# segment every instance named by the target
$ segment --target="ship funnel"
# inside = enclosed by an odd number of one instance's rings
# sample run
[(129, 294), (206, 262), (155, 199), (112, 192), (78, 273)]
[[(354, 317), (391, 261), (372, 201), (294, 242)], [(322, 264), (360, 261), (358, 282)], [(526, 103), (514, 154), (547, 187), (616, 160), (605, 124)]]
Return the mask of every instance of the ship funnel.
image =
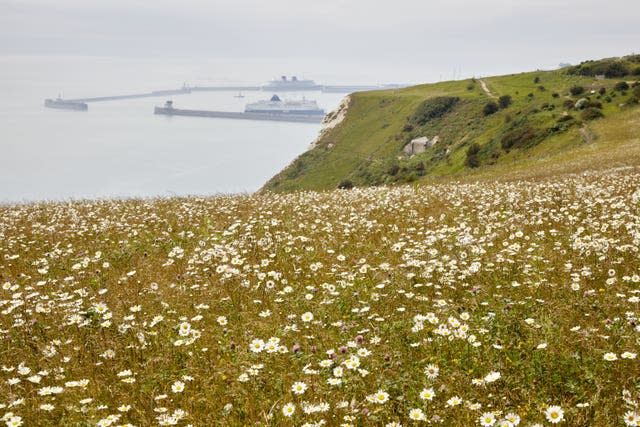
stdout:
[(281, 76), (281, 80), (286, 82), (287, 81), (287, 77), (285, 76)]

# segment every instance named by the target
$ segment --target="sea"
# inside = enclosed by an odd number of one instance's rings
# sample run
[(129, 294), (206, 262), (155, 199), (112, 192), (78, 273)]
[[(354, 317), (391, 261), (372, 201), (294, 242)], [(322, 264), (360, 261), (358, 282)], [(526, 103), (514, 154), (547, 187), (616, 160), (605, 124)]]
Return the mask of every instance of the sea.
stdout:
[[(177, 59), (155, 58), (150, 59), (76, 56), (0, 56), (0, 204), (107, 198), (140, 198), (197, 195), (203, 196), (255, 192), (270, 178), (306, 150), (318, 134), (320, 124), (289, 123), (154, 115), (153, 108), (171, 98), (176, 108), (243, 111), (246, 104), (271, 97), (271, 92), (245, 91), (241, 99), (236, 92), (198, 92), (160, 97), (90, 103), (87, 112), (50, 109), (43, 106), (44, 98), (79, 98), (137, 93), (199, 85), (261, 85), (272, 79), (296, 73), (299, 78), (310, 78), (321, 84), (374, 84), (390, 82), (372, 70), (363, 73), (360, 67), (350, 67), (348, 71), (322, 61), (221, 59), (181, 58)], [(336, 108), (346, 94), (311, 92), (277, 94), (284, 99), (313, 99), (328, 112)]]

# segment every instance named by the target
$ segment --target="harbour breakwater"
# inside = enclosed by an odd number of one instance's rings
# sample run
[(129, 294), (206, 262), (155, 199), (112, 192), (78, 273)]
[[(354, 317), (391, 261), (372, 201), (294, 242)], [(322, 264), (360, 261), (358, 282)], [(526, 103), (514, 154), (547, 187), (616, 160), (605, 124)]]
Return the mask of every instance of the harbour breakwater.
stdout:
[(177, 89), (158, 90), (144, 93), (140, 93), (79, 98), (67, 99), (62, 101), (86, 103), (143, 98), (189, 94), (193, 92), (220, 91), (245, 92), (250, 91), (285, 92), (318, 91), (325, 93), (349, 93), (373, 90), (396, 89), (404, 87), (404, 85), (394, 85), (318, 85), (312, 88), (298, 87), (294, 89), (276, 89), (265, 86), (201, 86), (185, 87)]
[(219, 111), (197, 110), (178, 109), (171, 107), (155, 107), (154, 114), (172, 116), (176, 115), (183, 116), (204, 117), (230, 119), (255, 120), (289, 122), (306, 123), (321, 123), (324, 117), (323, 115), (281, 114), (275, 114), (248, 112), (225, 112)]

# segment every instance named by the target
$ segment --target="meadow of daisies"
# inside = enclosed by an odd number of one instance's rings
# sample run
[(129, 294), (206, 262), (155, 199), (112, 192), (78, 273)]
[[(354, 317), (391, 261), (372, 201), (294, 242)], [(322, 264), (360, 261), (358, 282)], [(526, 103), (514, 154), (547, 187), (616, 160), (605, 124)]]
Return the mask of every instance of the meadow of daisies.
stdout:
[(0, 207), (0, 420), (8, 426), (149, 426), (153, 425), (210, 426), (553, 426), (640, 426), (640, 261), (640, 169), (628, 168), (530, 181), (343, 190), (321, 193), (269, 194), (198, 198), (33, 204)]

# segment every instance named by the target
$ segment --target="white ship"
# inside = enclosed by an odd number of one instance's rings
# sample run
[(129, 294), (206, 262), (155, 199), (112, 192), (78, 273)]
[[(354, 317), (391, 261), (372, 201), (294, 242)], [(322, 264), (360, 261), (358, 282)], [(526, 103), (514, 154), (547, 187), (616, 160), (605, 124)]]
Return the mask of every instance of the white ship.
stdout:
[(245, 113), (256, 113), (280, 115), (303, 115), (324, 116), (325, 114), (324, 110), (319, 107), (316, 101), (303, 99), (299, 101), (288, 100), (282, 101), (277, 95), (273, 95), (270, 100), (264, 100), (253, 103), (247, 104), (245, 108)]
[(321, 90), (322, 86), (317, 84), (312, 80), (300, 80), (294, 75), (289, 81), (286, 76), (282, 76), (280, 80), (273, 80), (269, 82), (269, 83), (262, 87), (263, 90), (268, 91), (310, 91)]

